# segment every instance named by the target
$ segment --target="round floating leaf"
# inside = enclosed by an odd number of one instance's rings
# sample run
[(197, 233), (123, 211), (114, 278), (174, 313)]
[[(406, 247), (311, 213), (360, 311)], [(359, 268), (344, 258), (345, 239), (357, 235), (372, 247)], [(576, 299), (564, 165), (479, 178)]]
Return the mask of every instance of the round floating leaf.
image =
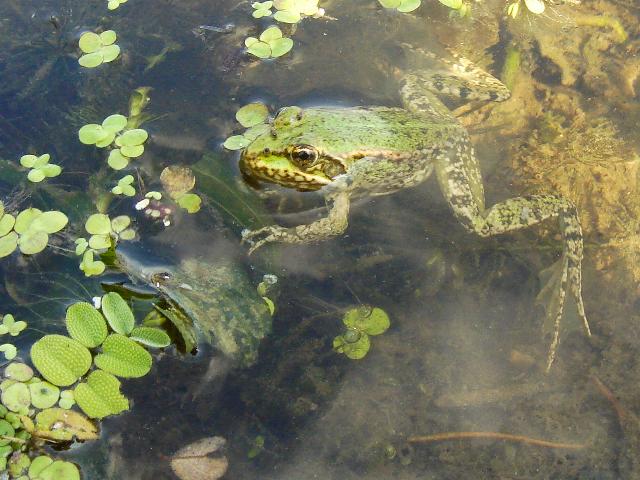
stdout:
[(249, 37), (245, 39), (244, 43), (247, 48), (252, 47), (250, 46), (256, 43), (260, 41), (257, 38), (253, 37)]
[(439, 0), (442, 4), (446, 6), (455, 10), (459, 10), (462, 6), (463, 2), (463, 0)]
[(263, 58), (263, 59), (271, 57), (271, 48), (267, 43), (260, 41), (257, 42), (253, 43), (246, 49), (249, 53), (259, 58)]
[(160, 176), (160, 180), (165, 190), (172, 199), (177, 199), (195, 187), (195, 176), (193, 172), (190, 168), (182, 166), (170, 166), (163, 169)]
[(62, 169), (59, 165), (51, 164), (47, 164), (47, 165), (40, 167), (39, 170), (40, 170), (44, 173), (45, 177), (51, 178), (57, 176), (61, 173)]
[(92, 235), (89, 239), (88, 245), (92, 249), (96, 250), (100, 250), (108, 248), (111, 246), (111, 236), (108, 234), (102, 234), (100, 235)]
[(381, 5), (385, 8), (395, 8), (399, 7), (402, 1), (403, 0), (378, 0)]
[(33, 169), (28, 172), (27, 176), (28, 180), (34, 183), (38, 183), (44, 180), (45, 176), (44, 172), (40, 169)]
[(146, 130), (142, 129), (132, 129), (124, 132), (119, 138), (119, 145), (124, 146), (134, 146), (143, 144), (148, 138), (148, 134)]
[(45, 249), (48, 243), (48, 234), (45, 232), (30, 229), (19, 237), (18, 243), (21, 253), (26, 255), (30, 255), (38, 253)]
[(30, 479), (37, 479), (37, 477), (42, 471), (45, 468), (53, 463), (53, 459), (46, 455), (42, 455), (33, 459), (30, 466), (28, 471), (28, 475)]
[(89, 375), (86, 383), (79, 383), (74, 390), (74, 398), (80, 408), (91, 418), (103, 418), (110, 415), (114, 415), (129, 409), (129, 403), (127, 399), (120, 391), (120, 381), (114, 376), (102, 370), (96, 370)]
[(109, 46), (102, 47), (99, 52), (100, 52), (103, 58), (103, 62), (106, 63), (110, 62), (114, 60), (119, 56), (120, 52), (120, 47), (117, 45), (107, 45)]
[(110, 133), (104, 129), (101, 125), (95, 124), (87, 124), (80, 128), (78, 132), (78, 136), (81, 143), (88, 145), (94, 144), (107, 136)]
[(15, 346), (11, 344), (7, 343), (0, 345), (0, 352), (2, 352), (7, 360), (11, 360), (15, 358), (17, 354), (17, 350)]
[(103, 273), (106, 267), (106, 265), (101, 260), (94, 261), (93, 252), (92, 250), (89, 250), (84, 253), (82, 261), (79, 268), (85, 273), (85, 276), (99, 275)]
[(79, 58), (78, 63), (82, 66), (86, 68), (95, 68), (103, 63), (103, 54), (99, 51), (93, 53), (85, 54)]
[(97, 367), (114, 375), (127, 378), (136, 378), (144, 376), (150, 371), (152, 363), (152, 358), (147, 350), (125, 336), (116, 333), (109, 335), (102, 345), (102, 353), (95, 356), (94, 361)]
[(95, 142), (95, 146), (99, 148), (104, 148), (110, 145), (114, 141), (115, 137), (115, 133), (107, 130), (102, 129), (104, 133), (105, 131), (105, 136), (99, 140)]
[(94, 235), (103, 235), (111, 233), (111, 225), (110, 220), (108, 216), (104, 214), (96, 213), (98, 214), (92, 214), (87, 220), (85, 224), (85, 228), (88, 233)]
[(107, 162), (109, 166), (115, 170), (119, 170), (123, 169), (128, 166), (130, 159), (121, 153), (120, 149), (115, 149), (110, 152)]
[(16, 218), (14, 229), (18, 234), (22, 234), (26, 233), (30, 226), (33, 221), (42, 214), (41, 210), (34, 208), (29, 208), (20, 212)]
[(273, 40), (283, 37), (282, 32), (277, 26), (272, 26), (264, 30), (259, 37), (260, 41), (268, 43)]
[(251, 143), (250, 140), (241, 135), (235, 135), (226, 139), (223, 145), (226, 149), (231, 150), (238, 150), (242, 149), (246, 147)]
[(252, 14), (253, 17), (258, 19), (259, 18), (260, 18), (271, 15), (271, 11), (268, 9), (256, 9)]
[(101, 47), (103, 43), (99, 35), (93, 32), (86, 32), (81, 35), (79, 42), (79, 46), (81, 50), (85, 53), (90, 54), (96, 51)]
[(31, 403), (31, 398), (28, 386), (25, 383), (17, 382), (3, 390), (1, 397), (2, 404), (11, 411), (21, 413), (28, 409)]
[(333, 346), (334, 350), (339, 353), (344, 353), (348, 358), (356, 360), (364, 358), (370, 349), (370, 340), (368, 334), (355, 332), (356, 334), (354, 338), (351, 338), (347, 335), (343, 336), (339, 336), (334, 339)]
[(235, 116), (237, 120), (243, 127), (247, 128), (264, 123), (268, 116), (268, 108), (263, 103), (251, 103), (242, 107), (237, 111)]
[(389, 318), (385, 311), (379, 308), (372, 308), (368, 306), (362, 306), (349, 310), (344, 316), (343, 321), (346, 326), (353, 329), (364, 332), (370, 335), (378, 335), (383, 333), (389, 328), (390, 324)]
[(41, 213), (41, 215), (34, 219), (29, 228), (31, 230), (42, 231), (49, 234), (55, 233), (63, 229), (68, 224), (68, 217), (60, 211), (49, 211)]
[(131, 146), (125, 145), (120, 148), (121, 154), (125, 156), (130, 158), (134, 158), (138, 157), (143, 154), (144, 150), (144, 146), (142, 145), (133, 145)]
[(87, 372), (91, 365), (92, 358), (88, 349), (79, 342), (71, 338), (60, 335), (46, 335), (31, 346), (31, 359), (34, 365), (45, 379), (55, 385), (60, 386), (67, 386), (72, 384), (79, 378)]
[(126, 229), (119, 234), (119, 238), (123, 240), (130, 240), (134, 239), (136, 234), (134, 230), (132, 229)]
[(0, 215), (0, 238), (6, 235), (13, 229), (15, 222), (15, 218), (10, 214)]
[(72, 390), (65, 390), (61, 392), (60, 397), (59, 403), (60, 408), (66, 409), (70, 409), (76, 403), (75, 400), (74, 395)]
[(116, 32), (112, 30), (108, 30), (103, 32), (100, 34), (100, 41), (102, 45), (110, 45), (114, 43), (116, 41), (117, 37)]
[(8, 234), (0, 238), (0, 258), (6, 257), (15, 251), (18, 245), (18, 235), (13, 231)]
[(198, 195), (191, 193), (187, 193), (178, 198), (177, 202), (179, 206), (185, 209), (189, 213), (195, 213), (199, 211), (201, 206), (201, 199)]
[(107, 117), (102, 123), (102, 127), (107, 130), (115, 134), (122, 130), (126, 127), (127, 123), (127, 119), (124, 115), (118, 114), (114, 114)]
[(116, 332), (127, 336), (133, 329), (135, 322), (134, 316), (129, 306), (121, 296), (115, 292), (106, 293), (102, 298), (101, 305), (103, 315), (105, 316), (111, 328)]
[(5, 437), (14, 437), (15, 431), (11, 424), (4, 419), (0, 419), (0, 446), (4, 446), (9, 444), (13, 440)]
[(529, 11), (530, 11), (535, 14), (539, 14), (543, 13), (545, 9), (545, 5), (543, 1), (541, 0), (525, 0), (525, 4)]
[(283, 11), (278, 11), (272, 16), (275, 20), (280, 22), (294, 24), (300, 22), (301, 17), (300, 13), (296, 11), (282, 10)]
[(272, 51), (272, 57), (276, 58), (281, 56), (287, 53), (292, 49), (293, 45), (293, 40), (289, 38), (281, 38), (274, 40), (268, 42), (270, 46)]
[(420, 6), (421, 2), (421, 0), (402, 0), (401, 4), (396, 9), (400, 12), (407, 13), (412, 11), (416, 9)]
[(111, 226), (112, 230), (116, 233), (120, 233), (126, 229), (131, 223), (131, 218), (126, 215), (122, 215), (114, 218), (111, 222)]
[(244, 132), (243, 137), (249, 141), (252, 141), (259, 136), (264, 134), (270, 131), (271, 127), (269, 124), (263, 123), (254, 126), (248, 129)]
[(41, 381), (29, 384), (29, 389), (33, 406), (39, 409), (46, 409), (55, 405), (58, 400), (60, 393), (59, 388), (47, 382)]
[(105, 339), (108, 333), (107, 325), (105, 320), (101, 313), (91, 304), (86, 302), (77, 302), (69, 307), (66, 312), (66, 326), (70, 336), (86, 347), (90, 348), (94, 348), (100, 345)]
[(50, 465), (41, 470), (37, 477), (29, 477), (30, 479), (37, 480), (80, 480), (80, 473), (77, 466), (69, 462), (60, 460), (56, 460)]
[(135, 341), (154, 348), (164, 348), (171, 344), (170, 338), (164, 331), (157, 328), (149, 327), (135, 327), (130, 334), (130, 338)]
[(9, 379), (15, 380), (19, 382), (27, 382), (33, 377), (34, 373), (32, 369), (27, 365), (23, 363), (15, 362), (7, 366), (4, 373), (4, 376)]

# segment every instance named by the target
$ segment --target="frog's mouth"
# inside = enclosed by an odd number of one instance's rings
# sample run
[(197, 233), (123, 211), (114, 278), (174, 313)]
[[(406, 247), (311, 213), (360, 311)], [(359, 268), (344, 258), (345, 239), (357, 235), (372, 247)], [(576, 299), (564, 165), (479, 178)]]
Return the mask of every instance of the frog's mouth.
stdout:
[(301, 190), (316, 190), (331, 183), (332, 179), (319, 169), (310, 171), (304, 171), (285, 156), (273, 155), (256, 157), (245, 154), (240, 158), (240, 167), (243, 173), (248, 176), (259, 180), (278, 184), (290, 188), (295, 188)]

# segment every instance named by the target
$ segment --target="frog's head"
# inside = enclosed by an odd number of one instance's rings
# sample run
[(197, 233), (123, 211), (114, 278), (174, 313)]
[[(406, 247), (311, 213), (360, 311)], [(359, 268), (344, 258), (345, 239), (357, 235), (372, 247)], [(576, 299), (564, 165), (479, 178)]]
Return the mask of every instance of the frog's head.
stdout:
[(331, 141), (330, 129), (327, 129), (326, 116), (316, 109), (303, 110), (298, 107), (286, 107), (281, 110), (273, 121), (269, 130), (255, 138), (242, 152), (240, 163), (241, 171), (249, 178), (278, 184), (283, 186), (300, 190), (316, 190), (331, 183), (336, 176), (345, 173), (344, 159), (340, 156), (336, 155), (330, 145)]

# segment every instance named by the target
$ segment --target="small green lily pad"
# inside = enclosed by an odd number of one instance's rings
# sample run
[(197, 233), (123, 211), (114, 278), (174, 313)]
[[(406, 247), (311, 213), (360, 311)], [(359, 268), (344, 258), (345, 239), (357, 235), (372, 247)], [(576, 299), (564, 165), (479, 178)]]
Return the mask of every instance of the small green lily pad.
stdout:
[(237, 111), (235, 116), (238, 122), (245, 128), (249, 128), (262, 123), (266, 120), (269, 114), (268, 109), (263, 103), (256, 102), (248, 104), (242, 107)]
[(4, 374), (5, 377), (9, 379), (15, 380), (19, 382), (26, 382), (30, 380), (34, 374), (33, 370), (27, 365), (23, 363), (17, 362), (13, 362), (6, 367)]
[(2, 391), (1, 400), (3, 405), (11, 411), (19, 413), (25, 413), (28, 409), (31, 403), (31, 398), (28, 386), (24, 383), (16, 382)]
[(41, 381), (29, 384), (29, 389), (31, 396), (31, 402), (34, 407), (41, 409), (49, 408), (56, 404), (59, 398), (60, 393), (60, 389), (48, 382)]
[(348, 331), (345, 335), (336, 337), (333, 342), (333, 347), (336, 352), (345, 354), (348, 358), (356, 360), (364, 358), (370, 349), (370, 339), (368, 335), (364, 333), (358, 332), (354, 334)]

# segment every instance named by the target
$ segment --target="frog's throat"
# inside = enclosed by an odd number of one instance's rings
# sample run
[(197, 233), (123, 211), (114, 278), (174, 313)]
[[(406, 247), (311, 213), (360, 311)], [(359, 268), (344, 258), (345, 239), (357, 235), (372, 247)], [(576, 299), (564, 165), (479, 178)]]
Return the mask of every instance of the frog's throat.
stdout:
[(260, 158), (244, 155), (240, 161), (240, 167), (243, 172), (250, 177), (263, 181), (278, 184), (290, 188), (294, 188), (302, 190), (317, 190), (331, 183), (333, 179), (325, 174), (321, 171), (306, 172), (297, 167), (290, 162), (285, 165), (279, 165), (272, 162), (266, 162)]

